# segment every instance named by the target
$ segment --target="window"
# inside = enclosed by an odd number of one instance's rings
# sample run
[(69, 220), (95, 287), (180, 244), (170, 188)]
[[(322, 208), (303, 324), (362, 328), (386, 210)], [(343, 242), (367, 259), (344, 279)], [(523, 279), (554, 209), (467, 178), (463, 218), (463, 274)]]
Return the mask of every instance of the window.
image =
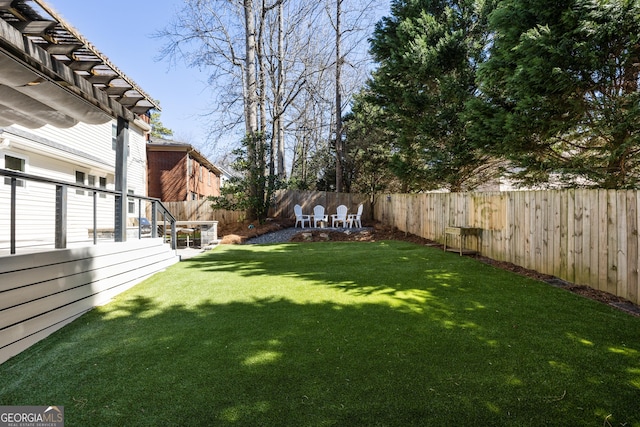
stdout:
[[(20, 158), (9, 155), (4, 155), (4, 167), (5, 169), (17, 171), (21, 172), (25, 172), (25, 163), (26, 165), (25, 159)], [(22, 180), (17, 180), (16, 182), (17, 186), (21, 187), (25, 187), (25, 182)], [(6, 185), (11, 185), (11, 178), (6, 176), (4, 181)]]
[(209, 186), (211, 186), (211, 177), (212, 173), (211, 171), (207, 171), (208, 185)]
[[(99, 177), (99, 188), (104, 189), (106, 189), (107, 185), (107, 178), (105, 177)], [(100, 195), (101, 198), (106, 198), (106, 194), (102, 193)]]
[[(81, 185), (85, 185), (85, 173), (81, 171), (76, 171), (75, 174), (76, 179), (75, 180), (77, 184)], [(76, 189), (76, 194), (80, 195), (84, 195), (85, 194), (84, 190), (78, 189)]]
[[(135, 214), (136, 212), (135, 199), (129, 198), (128, 199), (128, 213), (131, 214)], [(128, 194), (134, 194), (134, 190), (130, 189), (128, 190)]]
[(199, 164), (199, 181), (202, 182), (203, 182), (203, 177), (204, 169), (201, 164), (200, 166)]

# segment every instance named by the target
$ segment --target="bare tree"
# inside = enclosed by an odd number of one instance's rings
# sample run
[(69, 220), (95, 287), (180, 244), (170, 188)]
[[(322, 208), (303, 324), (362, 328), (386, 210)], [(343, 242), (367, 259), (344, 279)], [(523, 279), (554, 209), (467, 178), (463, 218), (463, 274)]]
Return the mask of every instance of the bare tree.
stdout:
[[(375, 2), (363, 3), (359, 0), (342, 9), (344, 0), (217, 0), (185, 0), (182, 7), (168, 26), (157, 34), (167, 41), (160, 57), (210, 71), (209, 85), (212, 91), (211, 110), (206, 112), (212, 121), (211, 137), (220, 138), (241, 127), (245, 135), (256, 138), (256, 143), (267, 144), (271, 153), (265, 168), (265, 174), (287, 178), (287, 162), (292, 162), (290, 176), (295, 173), (294, 161), (303, 165), (315, 151), (327, 146), (333, 132), (337, 136), (342, 135), (341, 116), (351, 97), (364, 82), (368, 61), (366, 38), (373, 27), (373, 16), (367, 16)], [(335, 38), (336, 44), (326, 42)], [(255, 153), (264, 151), (258, 146)], [(334, 9), (340, 18), (334, 18)], [(335, 149), (343, 150), (341, 143)], [(269, 143), (263, 138), (271, 138)]]

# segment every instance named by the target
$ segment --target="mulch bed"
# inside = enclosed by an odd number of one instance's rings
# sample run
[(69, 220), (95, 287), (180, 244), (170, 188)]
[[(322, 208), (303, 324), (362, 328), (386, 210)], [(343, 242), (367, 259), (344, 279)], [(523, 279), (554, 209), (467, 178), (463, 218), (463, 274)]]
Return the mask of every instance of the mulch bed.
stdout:
[[(443, 248), (442, 244), (377, 223), (375, 224), (363, 224), (367, 230), (348, 232), (318, 229), (302, 230), (291, 239), (292, 242), (345, 241), (364, 241), (399, 240), (427, 246)], [(640, 317), (640, 306), (618, 296), (586, 286), (573, 284), (552, 276), (544, 274), (506, 262), (498, 261), (476, 255), (468, 255), (495, 267), (538, 280), (543, 281), (553, 286), (559, 287), (587, 298), (610, 305), (633, 316)], [(271, 220), (264, 224), (240, 223), (219, 229), (219, 233), (222, 237), (221, 244), (240, 244), (251, 238), (264, 234), (295, 226), (293, 220)]]

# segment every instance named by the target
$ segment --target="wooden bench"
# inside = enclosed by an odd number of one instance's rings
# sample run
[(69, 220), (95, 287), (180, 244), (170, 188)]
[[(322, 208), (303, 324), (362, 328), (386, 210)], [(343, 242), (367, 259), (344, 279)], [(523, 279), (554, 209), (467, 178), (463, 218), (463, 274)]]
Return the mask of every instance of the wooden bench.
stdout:
[[(468, 227), (459, 227), (451, 226), (445, 228), (444, 251), (459, 252), (460, 256), (465, 255), (469, 255), (481, 252), (480, 251), (480, 240), (482, 229), (478, 228)], [(460, 248), (451, 248), (447, 249), (447, 242), (448, 236), (459, 236), (460, 242)], [(466, 245), (465, 246), (467, 236), (476, 236), (476, 251), (465, 249)]]

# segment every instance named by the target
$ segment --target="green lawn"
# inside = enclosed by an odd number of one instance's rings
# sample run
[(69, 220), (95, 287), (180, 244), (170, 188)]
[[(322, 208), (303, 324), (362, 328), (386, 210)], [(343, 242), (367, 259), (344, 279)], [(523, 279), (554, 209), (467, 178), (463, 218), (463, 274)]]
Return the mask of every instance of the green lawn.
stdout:
[(371, 243), (339, 242), (253, 246), (224, 246), (179, 264), (124, 293), (107, 306), (96, 309), (0, 367), (0, 405), (64, 405), (67, 426), (466, 426), (477, 425), (640, 426), (640, 319), (572, 293), (433, 248), (395, 241)]

